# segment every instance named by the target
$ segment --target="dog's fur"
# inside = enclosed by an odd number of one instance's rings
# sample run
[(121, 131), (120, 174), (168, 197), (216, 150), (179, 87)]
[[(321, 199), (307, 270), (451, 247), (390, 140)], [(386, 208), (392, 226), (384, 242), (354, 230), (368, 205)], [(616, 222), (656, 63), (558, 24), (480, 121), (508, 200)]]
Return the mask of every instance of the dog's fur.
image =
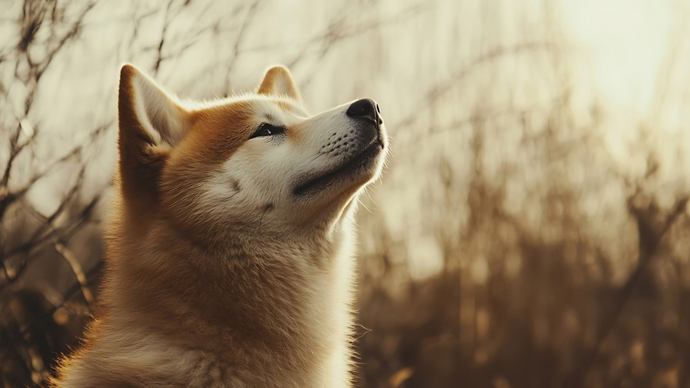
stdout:
[[(378, 114), (375, 121), (349, 116), (348, 103), (315, 116), (307, 115), (288, 69), (278, 66), (269, 69), (257, 92), (205, 103), (182, 102), (162, 90), (156, 83), (130, 64), (121, 68), (118, 103), (119, 117), (119, 157), (116, 204), (107, 233), (107, 263), (98, 312), (80, 348), (62, 361), (53, 385), (68, 387), (221, 387), (345, 387), (350, 385), (351, 349), (352, 217), (360, 191), (379, 175), (386, 152), (386, 134)], [(276, 135), (251, 137), (263, 123), (272, 124)]]

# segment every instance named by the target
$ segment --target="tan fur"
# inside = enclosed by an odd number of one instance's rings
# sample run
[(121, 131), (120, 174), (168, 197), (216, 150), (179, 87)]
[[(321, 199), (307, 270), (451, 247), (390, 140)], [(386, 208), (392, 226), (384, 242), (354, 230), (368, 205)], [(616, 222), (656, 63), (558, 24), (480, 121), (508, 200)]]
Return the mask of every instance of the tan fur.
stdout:
[[(202, 189), (215, 179), (240, 191), (242, 182), (233, 182), (223, 174), (225, 164), (246, 144), (262, 118), (256, 116), (257, 104), (272, 104), (288, 114), (306, 116), (290, 73), (283, 66), (269, 69), (256, 94), (190, 107), (152, 87), (151, 81), (130, 64), (121, 69), (119, 93), (119, 163), (116, 178), (118, 194), (107, 231), (107, 261), (99, 308), (80, 348), (62, 361), (53, 385), (68, 387), (344, 387), (350, 385), (351, 334), (352, 214), (359, 190), (378, 175), (383, 157), (366, 173), (340, 185), (325, 197), (317, 195), (296, 216), (272, 216), (273, 203), (246, 210), (247, 217), (224, 218), (220, 205), (210, 206)], [(314, 134), (307, 119), (295, 118), (287, 127), (285, 141), (298, 148)], [(151, 126), (142, 120), (138, 100), (142, 91), (164, 108), (146, 106)], [(251, 147), (244, 158), (255, 158)]]

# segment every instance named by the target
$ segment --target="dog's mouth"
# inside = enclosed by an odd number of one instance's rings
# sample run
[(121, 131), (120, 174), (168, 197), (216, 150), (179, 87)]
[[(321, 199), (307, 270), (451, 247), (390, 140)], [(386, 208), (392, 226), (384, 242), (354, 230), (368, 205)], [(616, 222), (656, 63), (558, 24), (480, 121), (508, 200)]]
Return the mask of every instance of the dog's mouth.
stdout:
[(384, 144), (378, 136), (374, 141), (367, 146), (360, 152), (336, 168), (300, 183), (293, 189), (293, 194), (297, 196), (302, 196), (323, 190), (334, 182), (361, 174), (364, 171), (369, 169), (376, 158), (384, 148)]

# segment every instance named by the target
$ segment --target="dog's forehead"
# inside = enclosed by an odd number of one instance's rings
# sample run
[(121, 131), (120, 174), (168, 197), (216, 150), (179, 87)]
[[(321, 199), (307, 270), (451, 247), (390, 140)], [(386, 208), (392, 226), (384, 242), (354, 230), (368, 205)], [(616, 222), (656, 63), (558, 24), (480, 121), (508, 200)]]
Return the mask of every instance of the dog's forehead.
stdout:
[(306, 119), (308, 114), (301, 105), (291, 99), (275, 98), (259, 98), (253, 101), (253, 110), (259, 119), (263, 119), (269, 122), (279, 124), (284, 124), (288, 125), (295, 121)]
[(246, 95), (238, 97), (208, 103), (194, 109), (197, 123), (201, 123), (202, 127), (220, 127), (243, 128), (249, 126), (254, 126), (266, 121), (277, 124), (289, 124), (288, 122), (310, 117), (300, 103), (288, 98), (275, 97), (271, 98), (259, 95)]

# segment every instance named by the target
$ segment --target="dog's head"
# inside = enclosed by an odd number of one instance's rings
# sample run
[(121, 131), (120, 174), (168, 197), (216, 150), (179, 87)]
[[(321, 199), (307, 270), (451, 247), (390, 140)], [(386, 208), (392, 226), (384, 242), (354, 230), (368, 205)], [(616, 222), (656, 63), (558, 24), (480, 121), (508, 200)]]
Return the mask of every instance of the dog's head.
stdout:
[(379, 175), (386, 154), (387, 140), (378, 105), (370, 99), (360, 99), (312, 116), (306, 112), (289, 71), (279, 65), (268, 70), (257, 92), (211, 102), (184, 103), (164, 91), (155, 82), (131, 65), (124, 65), (121, 70), (119, 93), (119, 118), (120, 180), (125, 208), (134, 216), (154, 211), (180, 228), (213, 238), (240, 230), (249, 234), (284, 233), (325, 228), (337, 222), (356, 200), (359, 192)]

